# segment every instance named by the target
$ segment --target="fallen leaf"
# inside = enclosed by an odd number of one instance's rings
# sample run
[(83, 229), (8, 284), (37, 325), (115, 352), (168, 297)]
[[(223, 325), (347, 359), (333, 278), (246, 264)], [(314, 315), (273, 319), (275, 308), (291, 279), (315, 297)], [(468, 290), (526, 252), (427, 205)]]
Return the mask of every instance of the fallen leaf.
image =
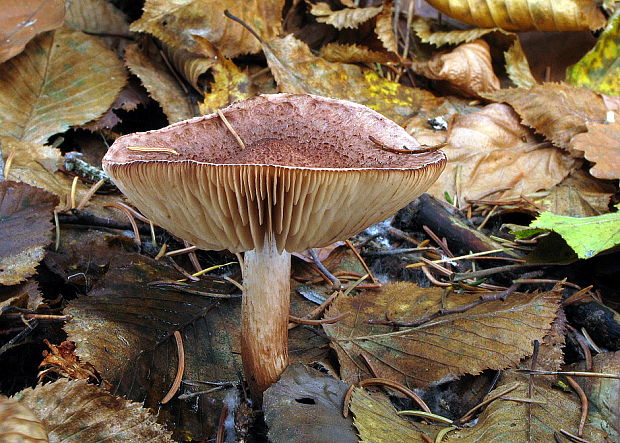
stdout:
[(620, 244), (620, 212), (613, 213), (590, 217), (576, 218), (556, 215), (549, 212), (543, 212), (529, 225), (529, 229), (518, 235), (519, 239), (525, 237), (529, 231), (550, 230), (559, 234), (577, 254), (579, 258), (590, 258), (601, 252)]
[(430, 441), (422, 438), (422, 434), (429, 438), (441, 429), (440, 427), (410, 421), (397, 414), (397, 411), (386, 396), (377, 393), (371, 394), (362, 388), (355, 388), (352, 394), (350, 406), (351, 411), (354, 415), (354, 424), (359, 433), (361, 443), (422, 443)]
[(595, 122), (586, 122), (587, 132), (578, 134), (572, 139), (571, 144), (573, 148), (584, 152), (585, 158), (596, 164), (589, 170), (593, 176), (601, 179), (612, 180), (620, 178), (620, 122), (615, 122), (606, 124)]
[(320, 57), (330, 62), (341, 63), (380, 63), (384, 64), (398, 61), (396, 55), (392, 53), (372, 50), (362, 46), (354, 44), (342, 44), (333, 42), (321, 47), (319, 53)]
[(82, 31), (89, 34), (103, 34), (128, 37), (131, 36), (127, 19), (124, 13), (118, 9), (111, 3), (105, 0), (72, 0), (67, 2), (65, 20), (66, 25), (76, 30)]
[(147, 54), (140, 50), (135, 43), (126, 47), (125, 52), (125, 60), (130, 71), (140, 79), (152, 98), (159, 103), (167, 117), (170, 124), (194, 117), (194, 113), (188, 96), (168, 69), (160, 55), (155, 53)]
[(472, 42), (462, 44), (448, 52), (436, 53), (427, 61), (413, 62), (411, 67), (417, 73), (433, 80), (442, 80), (450, 85), (452, 89), (467, 96), (477, 97), (479, 92), (496, 90), (500, 88), (500, 82), (493, 70), (489, 45), (483, 40), (479, 39)]
[(0, 18), (0, 64), (23, 51), (27, 43), (39, 33), (58, 28), (62, 25), (65, 13), (64, 0), (4, 0), (2, 7), (2, 14)]
[(526, 89), (520, 88), (503, 89), (498, 91), (481, 94), (486, 98), (496, 101), (510, 104), (521, 117), (523, 124), (531, 127), (558, 146), (566, 149), (570, 149), (570, 141), (574, 136), (587, 130), (586, 123), (590, 121), (601, 123), (605, 121), (607, 109), (600, 95), (586, 88), (579, 88), (561, 83), (546, 83)]
[(545, 211), (551, 212), (558, 215), (563, 215), (573, 217), (588, 217), (603, 214), (609, 212), (609, 204), (615, 192), (615, 185), (603, 182), (594, 178), (581, 169), (578, 169), (571, 172), (571, 174), (559, 184), (549, 189), (548, 194), (539, 199), (535, 199), (536, 203)]
[(97, 39), (77, 31), (61, 28), (55, 31), (44, 34), (33, 40), (23, 53), (0, 66), (0, 135), (8, 135), (23, 141), (44, 143), (52, 135), (66, 130), (70, 127), (94, 120), (104, 113), (114, 101), (125, 82), (126, 75), (122, 64), (112, 52), (100, 44)]
[(155, 36), (166, 44), (176, 48), (181, 48), (199, 54), (211, 56), (202, 50), (202, 46), (196, 41), (195, 36), (204, 37), (226, 57), (234, 57), (244, 54), (254, 54), (261, 50), (261, 44), (244, 29), (224, 16), (225, 9), (250, 24), (256, 32), (266, 39), (274, 37), (281, 32), (281, 21), (273, 18), (281, 16), (285, 0), (249, 0), (241, 2), (233, 0), (222, 1), (208, 0), (146, 0), (144, 7), (144, 12), (141, 18), (133, 23), (130, 29), (135, 32), (146, 32)]
[(426, 103), (437, 99), (430, 92), (405, 86), (380, 77), (375, 71), (352, 64), (332, 63), (313, 55), (308, 46), (291, 35), (282, 38), (263, 43), (265, 55), (281, 92), (298, 93), (307, 93), (345, 99), (365, 105), (379, 112), (398, 123), (402, 123)]
[[(594, 423), (608, 433), (612, 441), (620, 441), (620, 382), (616, 379), (597, 377), (575, 377), (576, 381), (582, 386), (593, 410), (604, 419)], [(614, 352), (606, 352), (593, 356), (591, 372), (620, 374), (620, 351)], [(577, 369), (586, 370), (584, 362), (580, 362)], [(589, 417), (590, 421), (594, 422), (593, 417)]]
[(357, 296), (338, 297), (325, 316), (332, 317), (348, 311), (352, 313), (335, 324), (323, 325), (339, 358), (342, 379), (353, 384), (368, 376), (368, 370), (359, 356), (364, 355), (371, 363), (379, 377), (391, 379), (406, 385), (422, 387), (456, 378), (464, 374), (476, 374), (485, 369), (503, 369), (517, 364), (519, 360), (531, 352), (531, 340), (542, 338), (549, 330), (555, 317), (561, 295), (560, 291), (534, 294), (513, 294), (507, 301), (493, 301), (477, 305), (462, 313), (449, 314), (414, 327), (404, 327), (396, 331), (391, 326), (367, 324), (367, 320), (388, 318), (398, 321), (410, 322), (421, 319), (440, 310), (465, 306), (477, 300), (480, 296), (471, 294), (452, 294), (444, 300), (443, 288), (420, 288), (413, 283), (400, 282), (383, 287), (382, 293), (365, 292)]
[(212, 69), (213, 81), (210, 86), (210, 90), (205, 92), (203, 103), (198, 104), (202, 115), (210, 114), (221, 108), (240, 100), (246, 99), (255, 96), (256, 92), (250, 77), (247, 73), (242, 71), (230, 60), (224, 57), (219, 57)]
[(15, 306), (24, 309), (36, 310), (43, 302), (42, 294), (39, 289), (38, 283), (33, 278), (19, 284), (2, 288), (2, 293), (0, 296), (0, 309), (10, 306)]
[(452, 45), (472, 42), (482, 38), (490, 44), (491, 48), (499, 48), (503, 54), (505, 68), (508, 76), (514, 84), (520, 87), (529, 87), (537, 83), (530, 70), (529, 62), (522, 48), (519, 35), (499, 28), (491, 28), (489, 29), (477, 28), (466, 30), (455, 30), (447, 32), (433, 32), (430, 25), (429, 21), (417, 16), (412, 22), (411, 28), (422, 42), (432, 44), (436, 46)]
[(330, 3), (319, 2), (311, 5), (310, 13), (318, 18), (315, 19), (320, 23), (326, 23), (340, 30), (346, 28), (354, 29), (363, 23), (376, 16), (382, 11), (383, 6), (343, 8), (335, 11), (331, 9)]
[(0, 434), (4, 442), (8, 443), (27, 442), (38, 442), (45, 443), (49, 441), (45, 425), (39, 420), (31, 409), (17, 401), (0, 395)]
[[(218, 53), (216, 49), (211, 49), (208, 51), (211, 55), (207, 57), (203, 55), (192, 53), (185, 50), (168, 46), (164, 46), (162, 51), (169, 61), (185, 80), (197, 90), (202, 93), (204, 88), (204, 74), (208, 72), (217, 62), (216, 56)], [(153, 44), (145, 45), (142, 49), (150, 58), (156, 52), (155, 58), (159, 59), (160, 55), (157, 46)], [(211, 44), (206, 39), (195, 36), (194, 38), (200, 43), (201, 47), (205, 48)]]
[(589, 52), (576, 64), (568, 68), (566, 75), (566, 81), (576, 86), (584, 86), (598, 92), (610, 95), (620, 95), (620, 50), (618, 49), (620, 45), (620, 9), (618, 9), (610, 19), (605, 29), (599, 37), (594, 48)]
[(42, 259), (45, 253), (45, 248), (51, 241), (51, 232), (53, 225), (51, 221), (54, 208), (59, 200), (52, 194), (44, 190), (23, 183), (4, 181), (0, 183), (0, 285), (11, 285), (16, 284), (35, 274), (35, 268)]
[(93, 132), (99, 131), (105, 129), (110, 129), (123, 121), (115, 111), (120, 110), (129, 111), (134, 110), (140, 105), (146, 105), (149, 99), (144, 91), (137, 82), (130, 80), (129, 83), (122, 89), (114, 103), (110, 107), (101, 117), (93, 121), (80, 126), (80, 128)]
[(58, 346), (52, 344), (45, 339), (45, 343), (51, 351), (43, 351), (43, 359), (39, 365), (39, 369), (44, 369), (38, 373), (39, 380), (44, 380), (47, 375), (51, 373), (71, 379), (84, 379), (97, 384), (101, 381), (96, 369), (89, 363), (83, 363), (74, 353), (76, 345), (69, 341), (64, 341)]
[(540, 143), (530, 130), (519, 123), (519, 117), (509, 106), (502, 104), (490, 104), (475, 113), (454, 116), (447, 140), (447, 146), (442, 150), (448, 156), (448, 163), (443, 173), (427, 192), (441, 200), (446, 192), (456, 196), (461, 207), (469, 200), (474, 200), (486, 195), (492, 190), (509, 188), (503, 191), (493, 193), (493, 201), (516, 197), (552, 187), (563, 180), (574, 167), (576, 161), (548, 143)]
[(61, 379), (56, 382), (19, 392), (12, 398), (18, 400), (20, 404), (31, 409), (39, 420), (44, 423), (51, 441), (58, 442), (71, 442), (100, 441), (124, 443), (131, 442), (171, 442), (170, 433), (155, 421), (155, 417), (139, 403), (134, 403), (112, 395), (102, 388), (88, 384), (84, 380), (72, 381)]
[[(564, 392), (552, 387), (552, 381), (545, 377), (535, 377), (532, 382), (533, 388), (532, 399), (544, 402), (544, 405), (499, 399), (494, 401), (484, 409), (473, 427), (465, 428), (448, 436), (447, 442), (464, 441), (474, 443), (496, 442), (519, 443), (527, 441), (538, 442), (555, 442), (554, 433), (563, 428), (576, 436), (581, 414), (581, 405), (577, 394)], [(500, 384), (488, 394), (487, 398), (494, 396), (519, 382), (520, 386), (506, 396), (516, 398), (528, 398), (528, 376), (510, 375), (504, 377)], [(593, 442), (612, 442), (606, 438), (606, 433), (598, 428), (596, 423), (599, 419), (598, 414), (591, 414), (584, 429), (583, 439)]]
[(519, 31), (537, 30), (546, 31), (556, 31), (593, 30), (601, 28), (605, 23), (605, 17), (594, 0), (574, 0), (550, 2), (546, 0), (516, 0), (486, 1), (482, 3), (471, 3), (467, 0), (427, 0), (431, 5), (446, 15), (455, 19), (471, 25), (482, 27), (497, 27), (508, 30)]
[(289, 366), (281, 376), (279, 381), (266, 390), (263, 396), (263, 407), (266, 423), (269, 428), (269, 440), (275, 443), (300, 443), (326, 441), (356, 443), (358, 439), (352, 425), (352, 420), (342, 416), (342, 405), (347, 388), (346, 384), (330, 376), (321, 373), (302, 364), (295, 364)]
[[(145, 406), (158, 410), (158, 420), (174, 427), (176, 438), (191, 436), (195, 440), (209, 439), (215, 435), (225, 390), (214, 392), (201, 399), (199, 408), (194, 407), (195, 401), (186, 401), (174, 398), (163, 406), (159, 404), (172, 385), (177, 372), (178, 352), (173, 335), (174, 331), (180, 331), (184, 347), (185, 365), (184, 380), (236, 383), (241, 369), (239, 336), (240, 300), (224, 300), (208, 296), (218, 288), (232, 286), (226, 283), (214, 283), (208, 279), (193, 284), (186, 290), (180, 287), (159, 287), (154, 282), (174, 282), (182, 276), (171, 266), (138, 254), (124, 254), (120, 259), (113, 262), (105, 275), (88, 294), (70, 302), (64, 312), (73, 317), (64, 327), (69, 340), (76, 343), (76, 353), (83, 362), (90, 362), (118, 394), (135, 401), (144, 402)], [(179, 394), (203, 390), (203, 385), (183, 385)]]

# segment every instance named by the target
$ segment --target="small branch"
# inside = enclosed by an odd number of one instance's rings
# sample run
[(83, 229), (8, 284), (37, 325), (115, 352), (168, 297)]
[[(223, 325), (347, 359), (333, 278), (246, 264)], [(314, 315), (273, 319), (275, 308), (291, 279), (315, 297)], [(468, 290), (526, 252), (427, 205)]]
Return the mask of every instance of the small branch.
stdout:
[(239, 145), (242, 149), (246, 149), (246, 145), (230, 123), (220, 109), (216, 109), (218, 110), (216, 112), (226, 127), (229, 131), (234, 137)]
[(521, 383), (517, 383), (511, 387), (506, 389), (499, 393), (482, 402), (468, 411), (464, 416), (457, 421), (457, 423), (465, 423), (470, 420), (474, 413), (481, 408), (489, 404), (495, 400), (513, 391), (522, 385)]

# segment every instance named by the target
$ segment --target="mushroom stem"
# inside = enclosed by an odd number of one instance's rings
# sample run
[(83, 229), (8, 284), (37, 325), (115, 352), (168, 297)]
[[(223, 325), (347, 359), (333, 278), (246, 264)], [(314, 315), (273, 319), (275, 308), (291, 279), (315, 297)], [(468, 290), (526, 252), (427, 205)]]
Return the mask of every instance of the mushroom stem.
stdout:
[(278, 253), (275, 242), (266, 242), (262, 250), (254, 250), (246, 252), (242, 269), (244, 293), (242, 304), (241, 354), (245, 375), (250, 387), (250, 391), (255, 400), (261, 400), (263, 391), (276, 382), (288, 364), (288, 320), (290, 300), (290, 273), (291, 255), (285, 251)]

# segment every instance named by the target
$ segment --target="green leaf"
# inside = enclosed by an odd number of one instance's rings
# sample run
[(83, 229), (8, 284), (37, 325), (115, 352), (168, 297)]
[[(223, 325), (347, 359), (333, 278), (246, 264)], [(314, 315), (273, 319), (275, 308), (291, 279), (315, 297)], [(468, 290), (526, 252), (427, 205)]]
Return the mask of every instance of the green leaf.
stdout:
[(595, 91), (610, 95), (620, 95), (620, 7), (610, 19), (605, 29), (599, 38), (594, 48), (587, 53), (581, 60), (574, 65), (568, 68), (567, 72), (566, 81), (576, 86), (584, 86)]
[(550, 230), (559, 234), (577, 254), (579, 258), (589, 258), (620, 243), (620, 213), (613, 213), (590, 217), (579, 218), (555, 215), (549, 212), (542, 212), (539, 217), (530, 224), (529, 228), (537, 228)]

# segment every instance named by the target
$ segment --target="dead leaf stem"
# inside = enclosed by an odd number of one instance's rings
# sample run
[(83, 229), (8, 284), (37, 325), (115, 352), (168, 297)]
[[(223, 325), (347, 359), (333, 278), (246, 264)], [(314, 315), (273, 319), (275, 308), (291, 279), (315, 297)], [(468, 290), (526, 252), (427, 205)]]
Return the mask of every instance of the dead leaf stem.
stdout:
[(579, 396), (581, 403), (581, 417), (579, 426), (578, 431), (578, 436), (581, 437), (583, 436), (583, 431), (587, 417), (588, 413), (589, 406), (588, 399), (584, 391), (580, 385), (570, 376), (566, 376), (566, 379), (572, 388), (576, 391)]
[(510, 392), (514, 391), (516, 389), (521, 386), (521, 383), (516, 383), (516, 384), (506, 389), (484, 401), (477, 405), (471, 409), (462, 417), (455, 422), (460, 424), (468, 422), (476, 411), (505, 395)]

